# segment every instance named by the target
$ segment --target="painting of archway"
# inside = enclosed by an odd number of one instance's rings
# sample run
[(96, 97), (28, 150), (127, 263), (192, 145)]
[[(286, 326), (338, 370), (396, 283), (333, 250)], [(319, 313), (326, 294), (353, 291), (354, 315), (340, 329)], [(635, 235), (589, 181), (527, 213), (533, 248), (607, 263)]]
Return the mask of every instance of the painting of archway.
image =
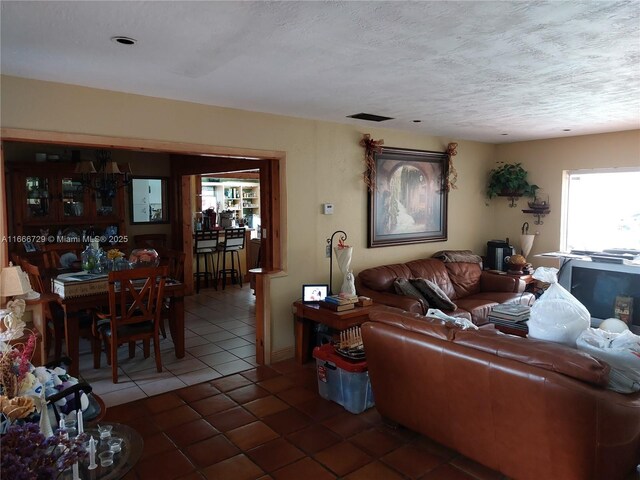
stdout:
[(375, 186), (370, 192), (369, 203), (369, 247), (374, 247), (403, 244), (439, 241), (444, 241), (447, 237), (447, 193), (443, 186), (448, 157), (445, 152), (434, 152), (389, 148), (384, 148), (375, 155)]

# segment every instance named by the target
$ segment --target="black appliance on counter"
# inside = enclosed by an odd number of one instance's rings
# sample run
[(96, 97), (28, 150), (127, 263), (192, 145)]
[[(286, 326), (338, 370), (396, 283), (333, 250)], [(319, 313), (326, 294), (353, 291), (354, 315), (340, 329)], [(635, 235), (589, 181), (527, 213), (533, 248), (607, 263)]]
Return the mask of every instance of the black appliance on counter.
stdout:
[(507, 237), (506, 241), (500, 240), (492, 240), (487, 242), (487, 259), (485, 267), (489, 269), (507, 271), (507, 263), (505, 262), (505, 258), (515, 254), (515, 250), (513, 246), (509, 245), (509, 240)]

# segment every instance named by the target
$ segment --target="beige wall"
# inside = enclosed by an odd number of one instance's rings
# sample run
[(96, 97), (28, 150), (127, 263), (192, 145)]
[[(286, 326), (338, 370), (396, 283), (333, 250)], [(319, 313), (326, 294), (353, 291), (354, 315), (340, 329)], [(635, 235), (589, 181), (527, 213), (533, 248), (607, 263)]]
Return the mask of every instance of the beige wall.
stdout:
[[(562, 171), (570, 169), (625, 166), (638, 166), (640, 162), (640, 131), (636, 131), (499, 145), (460, 141), (456, 139), (413, 134), (363, 125), (352, 126), (236, 110), (3, 76), (1, 80), (1, 127), (125, 137), (220, 146), (286, 151), (286, 184), (287, 232), (285, 257), (289, 261), (284, 276), (272, 279), (271, 292), (272, 318), (272, 349), (275, 354), (289, 352), (294, 343), (290, 302), (300, 297), (300, 284), (307, 282), (328, 282), (329, 263), (324, 256), (326, 240), (334, 230), (345, 230), (349, 237), (347, 243), (355, 247), (352, 267), (355, 272), (370, 266), (427, 256), (440, 249), (470, 249), (484, 255), (487, 239), (509, 237), (517, 246), (521, 223), (528, 220), (532, 230), (541, 232), (533, 247), (533, 253), (559, 249)], [(458, 188), (449, 194), (449, 241), (372, 249), (366, 249), (367, 215), (367, 191), (362, 181), (363, 151), (359, 144), (362, 133), (369, 133), (389, 146), (442, 151), (450, 141), (458, 141), (459, 147), (454, 162), (459, 173)], [(533, 225), (533, 216), (522, 213), (527, 199), (521, 199), (517, 208), (509, 208), (504, 197), (485, 203), (484, 191), (487, 173), (496, 160), (522, 163), (530, 173), (530, 180), (544, 188), (550, 197), (552, 211), (540, 226)], [(321, 203), (334, 202), (335, 215), (321, 215)], [(333, 283), (341, 282), (337, 274)]]
[[(544, 189), (550, 197), (551, 213), (542, 219), (543, 225), (533, 225), (534, 217), (523, 213), (522, 209), (527, 207), (526, 198), (520, 199), (517, 208), (508, 208), (506, 198), (495, 198), (491, 202), (494, 212), (495, 230), (496, 236), (500, 238), (508, 237), (519, 247), (520, 227), (525, 220), (530, 223), (530, 233), (540, 232), (534, 241), (532, 254), (555, 251), (560, 248), (562, 179), (564, 171), (580, 169), (627, 167), (640, 167), (640, 130), (628, 131), (604, 134), (572, 137), (498, 145), (496, 149), (496, 160), (509, 163), (520, 162), (529, 173), (529, 180)], [(532, 258), (534, 265), (553, 265), (554, 263), (538, 258)], [(640, 202), (640, 193), (634, 191), (628, 201)]]
[[(345, 230), (355, 251), (352, 265), (355, 272), (370, 266), (427, 256), (438, 250), (467, 248), (482, 253), (487, 240), (493, 236), (492, 212), (484, 204), (484, 187), (486, 171), (494, 160), (495, 146), (456, 139), (412, 134), (365, 125), (351, 126), (228, 109), (59, 84), (2, 76), (1, 123), (3, 127), (138, 138), (221, 146), (286, 151), (287, 235), (286, 242), (288, 265), (284, 276), (272, 279), (271, 292), (272, 316), (272, 349), (275, 354), (288, 351), (294, 345), (291, 303), (300, 297), (300, 285), (306, 282), (328, 282), (329, 262), (324, 256), (326, 240), (334, 230)], [(362, 180), (363, 150), (359, 145), (362, 133), (369, 133), (389, 146), (443, 151), (451, 140), (459, 143), (455, 164), (459, 174), (458, 188), (449, 194), (449, 241), (406, 246), (366, 249), (367, 213), (367, 192)], [(323, 202), (335, 203), (335, 215), (327, 216), (320, 214)], [(337, 274), (333, 283), (340, 282)]]

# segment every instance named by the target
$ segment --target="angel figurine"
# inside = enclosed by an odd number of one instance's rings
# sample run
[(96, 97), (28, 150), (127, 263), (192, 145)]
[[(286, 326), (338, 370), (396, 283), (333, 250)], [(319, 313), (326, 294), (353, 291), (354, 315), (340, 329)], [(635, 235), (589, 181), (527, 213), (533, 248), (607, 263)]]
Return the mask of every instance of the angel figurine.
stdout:
[(23, 336), (26, 325), (22, 319), (26, 306), (25, 301), (21, 299), (17, 299), (8, 302), (4, 317), (2, 319), (0, 327), (2, 330), (0, 333), (0, 340), (4, 341), (8, 341), (15, 338), (19, 338)]

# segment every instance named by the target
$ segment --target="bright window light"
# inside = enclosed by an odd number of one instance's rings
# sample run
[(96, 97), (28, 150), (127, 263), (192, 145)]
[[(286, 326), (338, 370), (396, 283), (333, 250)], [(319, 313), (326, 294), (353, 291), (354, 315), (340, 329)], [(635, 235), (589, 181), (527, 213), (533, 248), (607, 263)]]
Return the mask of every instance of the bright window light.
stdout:
[(566, 171), (563, 196), (563, 239), (561, 247), (564, 251), (577, 250), (587, 250), (600, 251), (606, 249), (640, 249), (640, 169), (592, 170)]

